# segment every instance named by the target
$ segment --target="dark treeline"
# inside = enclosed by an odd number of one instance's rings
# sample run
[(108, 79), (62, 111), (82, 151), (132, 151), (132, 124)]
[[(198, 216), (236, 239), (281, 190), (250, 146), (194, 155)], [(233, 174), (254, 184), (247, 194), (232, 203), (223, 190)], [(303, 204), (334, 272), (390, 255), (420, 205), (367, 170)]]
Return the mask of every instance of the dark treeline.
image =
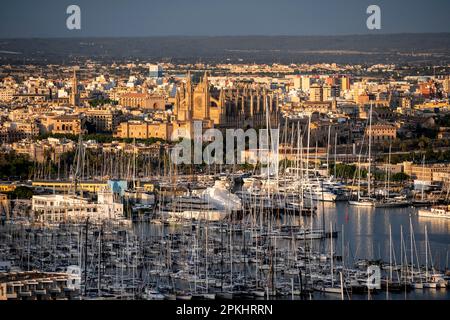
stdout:
[(14, 152), (10, 152), (8, 153), (0, 153), (0, 179), (5, 180), (23, 180), (30, 179), (32, 171), (33, 166), (33, 162), (29, 160), (28, 156), (19, 155)]

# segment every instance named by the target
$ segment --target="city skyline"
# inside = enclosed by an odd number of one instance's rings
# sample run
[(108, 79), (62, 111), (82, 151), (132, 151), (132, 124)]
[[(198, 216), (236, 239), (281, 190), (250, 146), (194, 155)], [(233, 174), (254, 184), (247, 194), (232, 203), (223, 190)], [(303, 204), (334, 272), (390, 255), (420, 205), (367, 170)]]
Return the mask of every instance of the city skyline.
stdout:
[[(152, 0), (42, 1), (18, 0), (3, 5), (0, 14), (0, 306), (14, 300), (77, 300), (81, 301), (172, 300), (172, 304), (153, 303), (167, 314), (207, 317), (215, 315), (278, 315), (277, 300), (290, 300), (296, 315), (302, 315), (308, 300), (450, 300), (450, 19), (450, 1), (324, 0), (220, 0)], [(52, 313), (64, 319), (64, 312)]]

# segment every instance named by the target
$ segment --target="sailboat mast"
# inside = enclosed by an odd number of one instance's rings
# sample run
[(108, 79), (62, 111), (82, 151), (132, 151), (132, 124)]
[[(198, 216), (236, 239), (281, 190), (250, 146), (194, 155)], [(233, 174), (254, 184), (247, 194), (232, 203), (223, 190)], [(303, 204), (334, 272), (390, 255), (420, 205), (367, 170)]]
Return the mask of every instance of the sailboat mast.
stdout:
[(391, 164), (391, 150), (392, 144), (390, 144), (389, 147), (388, 165), (387, 174), (387, 196), (389, 199), (390, 186), (390, 182)]
[[(421, 199), (423, 202), (424, 196), (424, 180), (422, 180), (421, 187)], [(424, 179), (423, 176), (424, 178), (425, 162), (425, 155), (423, 156), (422, 167), (422, 179)]]
[(389, 255), (390, 263), (389, 280), (392, 281), (392, 232), (391, 225), (389, 225)]
[(206, 223), (205, 226), (205, 268), (206, 286), (206, 293), (209, 293), (208, 273), (208, 223)]
[(336, 180), (337, 169), (336, 167), (337, 159), (337, 132), (335, 132), (335, 140), (334, 157), (334, 176)]
[(368, 156), (368, 195), (370, 198), (371, 192), (371, 144), (372, 136), (371, 138), (372, 132), (372, 126), (371, 128), (372, 122), (372, 103), (370, 104), (369, 119), (369, 137)]
[(427, 225), (425, 225), (425, 255), (426, 261), (425, 266), (426, 276), (425, 278), (427, 282), (428, 280), (428, 238), (427, 229)]
[(334, 269), (333, 248), (333, 234), (332, 236), (333, 230), (332, 223), (330, 220), (330, 250), (331, 268), (331, 279), (332, 287), (334, 287), (334, 278), (333, 273)]
[(413, 244), (413, 230), (412, 226), (411, 217), (410, 218), (410, 240), (411, 258), (411, 279), (413, 282), (414, 261), (413, 258), (414, 257)]
[(331, 125), (329, 125), (328, 128), (328, 134), (327, 151), (326, 163), (327, 169), (327, 175), (329, 178), (330, 173), (329, 166), (329, 160), (330, 144), (331, 127)]
[(404, 244), (403, 239), (403, 227), (404, 226), (400, 225), (400, 236), (401, 234), (400, 243), (401, 241), (400, 248), (400, 252), (401, 272), (402, 277), (403, 275), (404, 269), (404, 265), (403, 248)]
[(308, 126), (307, 143), (307, 147), (306, 164), (306, 179), (309, 180), (309, 161), (310, 137), (310, 132), (311, 118), (311, 114), (309, 114), (308, 117)]

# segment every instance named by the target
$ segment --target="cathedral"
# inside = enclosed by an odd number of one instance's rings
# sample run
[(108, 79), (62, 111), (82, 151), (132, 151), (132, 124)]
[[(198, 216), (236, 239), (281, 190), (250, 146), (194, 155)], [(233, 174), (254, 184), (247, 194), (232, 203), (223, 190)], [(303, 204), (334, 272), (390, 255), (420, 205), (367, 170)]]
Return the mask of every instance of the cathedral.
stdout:
[(203, 79), (198, 84), (194, 86), (189, 71), (186, 83), (182, 83), (176, 94), (174, 109), (174, 113), (177, 122), (203, 121), (204, 127), (209, 128), (219, 125), (221, 121), (221, 116), (223, 112), (222, 106), (224, 105), (223, 95), (222, 94), (217, 98), (212, 97), (210, 91), (210, 86), (207, 73), (205, 72)]
[(219, 126), (227, 128), (264, 128), (268, 125), (273, 128), (278, 126), (280, 114), (279, 111), (279, 99), (277, 94), (266, 88), (264, 86), (247, 83), (239, 83), (233, 88), (227, 89), (223, 92), (224, 98), (223, 117), (223, 121)]
[(198, 84), (194, 85), (189, 71), (186, 83), (182, 83), (178, 89), (176, 94), (174, 108), (174, 116), (175, 130), (177, 126), (179, 127), (192, 128), (191, 122), (196, 121), (202, 121), (204, 129), (215, 127), (224, 129), (227, 128), (264, 128), (269, 122), (271, 127), (277, 126), (279, 118), (279, 102), (278, 95), (263, 86), (250, 83), (238, 83), (235, 87), (227, 89), (217, 89), (210, 85), (207, 72)]

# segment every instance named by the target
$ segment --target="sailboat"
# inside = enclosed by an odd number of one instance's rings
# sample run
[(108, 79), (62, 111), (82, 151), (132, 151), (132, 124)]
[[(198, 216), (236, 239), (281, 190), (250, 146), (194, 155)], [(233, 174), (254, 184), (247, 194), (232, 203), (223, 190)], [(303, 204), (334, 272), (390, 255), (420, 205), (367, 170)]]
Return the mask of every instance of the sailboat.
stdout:
[[(342, 286), (336, 286), (334, 275), (335, 268), (334, 267), (334, 252), (333, 237), (330, 237), (330, 283), (325, 284), (322, 291), (326, 293), (341, 294), (343, 289), (342, 284), (340, 285)], [(330, 232), (333, 233), (333, 227), (331, 221), (330, 224)]]
[(423, 283), (423, 287), (426, 288), (436, 288), (437, 286), (436, 282), (431, 281), (431, 278), (429, 274), (429, 263), (428, 259), (429, 247), (429, 242), (428, 238), (427, 225), (425, 225), (425, 261), (426, 259), (425, 266), (425, 280)]
[[(416, 273), (414, 270), (414, 252), (416, 255), (417, 265), (420, 266), (419, 262), (419, 258), (418, 254), (415, 240), (413, 227), (411, 218), (411, 216), (409, 220), (410, 234), (410, 246), (411, 258), (410, 256), (411, 264), (411, 279), (412, 287), (415, 289), (423, 289), (423, 284), (422, 279), (420, 276), (420, 268)], [(418, 280), (415, 279), (418, 278)]]
[(380, 208), (386, 208), (401, 207), (408, 206), (410, 203), (406, 198), (401, 196), (391, 197), (389, 192), (390, 190), (390, 170), (391, 148), (391, 144), (389, 147), (389, 152), (388, 161), (386, 165), (386, 169), (385, 190), (384, 197), (380, 200), (375, 202), (375, 207)]
[[(427, 182), (422, 180), (416, 180), (418, 179), (414, 180), (414, 189), (420, 189), (420, 199), (416, 199), (416, 193), (411, 205), (417, 207), (427, 206), (431, 203), (428, 199), (427, 201), (424, 197), (424, 192), (426, 187), (427, 191), (431, 185), (431, 182)], [(425, 166), (425, 155), (423, 156), (422, 165), (422, 177), (424, 176)]]
[[(358, 190), (357, 196), (358, 196), (357, 200), (349, 200), (349, 205), (359, 206), (364, 207), (374, 207), (375, 205), (375, 199), (371, 198), (371, 135), (372, 127), (371, 129), (372, 117), (372, 104), (370, 104), (369, 121), (369, 131), (368, 154), (368, 172), (367, 176), (368, 180), (368, 196), (363, 198), (360, 194), (360, 190)], [(359, 160), (358, 167), (358, 172), (360, 172), (360, 162)], [(360, 183), (361, 177), (359, 176), (358, 185), (359, 187)]]

